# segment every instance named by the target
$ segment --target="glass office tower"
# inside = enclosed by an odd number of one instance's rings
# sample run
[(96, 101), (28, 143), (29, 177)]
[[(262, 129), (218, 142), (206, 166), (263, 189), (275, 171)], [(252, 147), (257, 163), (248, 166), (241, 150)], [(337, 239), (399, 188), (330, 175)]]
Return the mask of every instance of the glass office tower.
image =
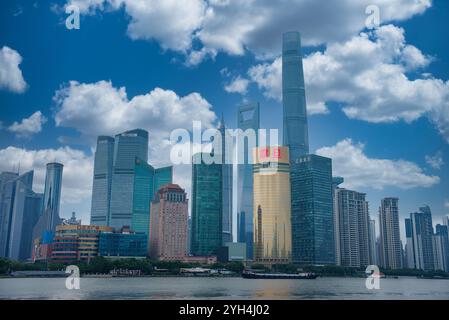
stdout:
[(433, 236), (433, 228), (431, 210), (427, 205), (423, 207), (419, 208), (419, 212), (411, 213), (410, 216), (412, 230), (413, 250), (415, 268), (427, 271), (434, 270)]
[(190, 249), (192, 254), (198, 256), (206, 256), (216, 254), (218, 249), (222, 246), (222, 224), (223, 220), (222, 215), (222, 165), (214, 163), (212, 164), (206, 164), (201, 160), (203, 154), (199, 153), (194, 155), (192, 175), (192, 208), (191, 245)]
[(283, 34), (282, 69), (282, 87), (283, 109), (283, 145), (289, 147), (290, 157), (291, 161), (309, 153), (308, 130), (305, 91), (300, 34), (297, 32), (288, 32)]
[(136, 157), (135, 162), (133, 194), (133, 204), (131, 224), (131, 228), (134, 232), (149, 234), (151, 210), (150, 204), (158, 190), (164, 185), (172, 183), (172, 166), (156, 169), (142, 160)]
[(109, 211), (111, 192), (113, 163), (114, 147), (114, 138), (107, 136), (99, 136), (97, 140), (97, 145), (95, 154), (94, 169), (91, 210), (91, 225), (106, 226), (109, 224), (108, 217), (109, 219)]
[(131, 226), (133, 207), (134, 173), (136, 157), (145, 162), (148, 160), (148, 132), (141, 129), (136, 129), (116, 135), (114, 148), (111, 193), (109, 219), (109, 226), (119, 229), (124, 226)]
[(45, 184), (43, 202), (43, 209), (38, 221), (33, 230), (33, 239), (40, 239), (41, 243), (47, 244), (52, 242), (55, 233), (56, 227), (61, 221), (59, 214), (61, 191), (62, 183), (63, 165), (59, 163), (48, 163), (47, 166)]
[(254, 193), (253, 198), (254, 210), (253, 214), (254, 220), (254, 262), (268, 265), (286, 263), (291, 262), (291, 223), (290, 190), (290, 173), (288, 148), (284, 147), (261, 147), (254, 150), (253, 156), (255, 160), (254, 169)]
[(312, 265), (335, 264), (334, 237), (332, 183), (332, 160), (328, 158), (315, 155), (308, 155), (297, 158), (295, 162), (291, 163), (292, 209), (292, 258), (294, 263), (305, 265)]
[(0, 256), (16, 260), (24, 261), (31, 257), (32, 241), (32, 231), (42, 211), (42, 203), (43, 195), (33, 192), (32, 187), (34, 172), (30, 171), (22, 175), (13, 179), (7, 181), (3, 186), (3, 197), (0, 195), (3, 200), (0, 204), (6, 210), (3, 210), (4, 216), (0, 225)]
[[(245, 242), (247, 246), (246, 252), (248, 260), (253, 258), (253, 196), (253, 170), (251, 162), (252, 156), (252, 150), (248, 150), (248, 143), (246, 138), (245, 141), (245, 145), (241, 147), (244, 151), (245, 159), (238, 159), (237, 203), (237, 211), (240, 218), (239, 220), (245, 222), (245, 231), (241, 230), (239, 233), (244, 233), (245, 235), (244, 239), (239, 239), (239, 242)], [(244, 131), (248, 129), (253, 129), (256, 134), (256, 146), (258, 146), (257, 135), (260, 125), (260, 107), (258, 102), (254, 102), (239, 107), (238, 112), (238, 128)]]

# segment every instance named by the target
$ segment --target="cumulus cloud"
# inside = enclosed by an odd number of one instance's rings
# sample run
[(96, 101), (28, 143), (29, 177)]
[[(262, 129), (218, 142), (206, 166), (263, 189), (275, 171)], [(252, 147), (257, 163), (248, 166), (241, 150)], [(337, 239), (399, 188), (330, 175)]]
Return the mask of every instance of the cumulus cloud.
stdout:
[(40, 112), (42, 111), (37, 111), (30, 116), (30, 117), (22, 119), (20, 123), (15, 121), (10, 127), (9, 125), (8, 130), (14, 133), (19, 137), (28, 137), (34, 134), (41, 132), (43, 124), (47, 123), (47, 118)]
[[(287, 30), (302, 30), (304, 45), (316, 45), (338, 41), (344, 41), (364, 28), (366, 19), (365, 9), (369, 5), (376, 5), (380, 8), (381, 19), (383, 23), (408, 19), (427, 10), (431, 5), (431, 0), (401, 0), (391, 1), (379, 0), (339, 1), (331, 2), (324, 0), (318, 1), (298, 0), (282, 1), (260, 0), (243, 1), (235, 0), (184, 0), (181, 6), (177, 0), (70, 0), (66, 3), (78, 5), (83, 13), (93, 14), (98, 10), (105, 11), (123, 8), (130, 18), (128, 29), (129, 36), (134, 39), (153, 39), (159, 42), (163, 48), (184, 51), (192, 47), (192, 41), (198, 40), (202, 46), (199, 52), (224, 52), (234, 55), (242, 55), (248, 49), (260, 57), (272, 57), (278, 54), (281, 46), (281, 34)], [(196, 58), (208, 56), (203, 54)]]
[(178, 0), (144, 0), (72, 0), (67, 3), (79, 7), (81, 12), (87, 14), (93, 14), (98, 10), (116, 10), (123, 8), (130, 19), (127, 32), (131, 39), (155, 40), (159, 42), (162, 48), (180, 51), (185, 51), (191, 48), (192, 43), (192, 39), (196, 30), (201, 26), (207, 5), (205, 1), (201, 0), (183, 0), (181, 4)]
[(24, 79), (22, 73), (21, 69), (19, 67), (22, 61), (22, 56), (16, 51), (6, 46), (5, 46), (0, 49), (0, 89), (5, 89), (17, 93), (23, 93), (27, 88), (27, 84)]
[[(115, 88), (110, 81), (101, 81), (94, 83), (80, 83), (72, 80), (68, 85), (63, 87), (55, 93), (54, 100), (56, 106), (55, 121), (57, 126), (74, 128), (93, 143), (98, 135), (113, 135), (134, 128), (140, 128), (148, 130), (150, 134), (150, 156), (158, 154), (153, 160), (161, 159), (161, 149), (168, 150), (171, 131), (179, 128), (192, 129), (192, 121), (200, 121), (204, 129), (212, 126), (216, 118), (211, 105), (198, 93), (192, 93), (183, 97), (178, 96), (174, 91), (157, 88), (146, 94), (138, 95), (129, 100), (125, 87)], [(164, 152), (164, 160), (168, 159), (168, 154)]]
[(34, 190), (37, 192), (43, 192), (44, 188), (46, 168), (47, 163), (56, 161), (64, 164), (63, 175), (63, 181), (61, 197), (62, 204), (73, 204), (85, 202), (90, 202), (93, 168), (93, 158), (87, 155), (82, 151), (67, 147), (56, 149), (51, 149), (31, 150), (10, 146), (4, 149), (0, 149), (0, 171), (10, 171), (14, 168), (17, 168), (19, 164), (21, 173), (30, 170), (34, 170)]
[(434, 169), (439, 170), (444, 164), (443, 155), (441, 151), (439, 151), (434, 155), (433, 156), (427, 155), (425, 156), (425, 160), (428, 165)]
[[(374, 123), (404, 121), (409, 123), (423, 116), (427, 116), (436, 126), (442, 135), (449, 141), (449, 82), (427, 75), (423, 78), (409, 79), (408, 72), (416, 72), (425, 67), (431, 62), (432, 58), (425, 55), (417, 48), (406, 43), (403, 29), (392, 25), (386, 25), (370, 32), (363, 32), (346, 42), (329, 44), (325, 50), (312, 53), (304, 58), (304, 68), (307, 102), (310, 113), (326, 113), (328, 102), (337, 102), (343, 106), (343, 111), (349, 118), (362, 120)], [(268, 97), (281, 101), (282, 91), (282, 61), (280, 57), (269, 63), (261, 63), (249, 69), (248, 76), (264, 93)]]
[(224, 87), (225, 91), (229, 92), (230, 93), (238, 93), (244, 95), (248, 92), (247, 91), (248, 85), (250, 81), (247, 79), (237, 76), (229, 83)]
[(403, 160), (395, 160), (371, 158), (364, 153), (364, 145), (359, 143), (355, 143), (350, 139), (344, 139), (333, 146), (320, 148), (315, 152), (319, 155), (332, 158), (333, 162), (333, 175), (345, 177), (345, 187), (350, 188), (371, 188), (381, 190), (387, 187), (396, 187), (402, 189), (409, 189), (419, 187), (430, 187), (439, 183), (440, 179), (438, 176), (434, 176), (426, 175), (420, 167), (415, 163)]

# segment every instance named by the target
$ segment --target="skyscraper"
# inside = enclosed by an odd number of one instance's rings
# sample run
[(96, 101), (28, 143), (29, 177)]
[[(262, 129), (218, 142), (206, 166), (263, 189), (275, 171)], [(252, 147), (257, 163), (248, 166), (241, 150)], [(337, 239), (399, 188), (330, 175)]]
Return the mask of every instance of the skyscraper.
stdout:
[(291, 164), (291, 168), (292, 238), (292, 254), (293, 262), (304, 265), (335, 264), (333, 211), (332, 182), (332, 159), (315, 155), (307, 155), (298, 158)]
[(113, 160), (114, 152), (114, 138), (107, 136), (99, 136), (97, 139), (97, 145), (95, 154), (94, 167), (91, 210), (91, 225), (104, 226), (109, 225), (109, 215), (112, 179)]
[(38, 219), (42, 209), (42, 201), (43, 195), (33, 192), (32, 188), (34, 171), (30, 171), (20, 176), (15, 175), (2, 174), (4, 181), (3, 196), (0, 195), (3, 199), (0, 205), (5, 209), (0, 213), (4, 213), (0, 227), (0, 256), (6, 257), (11, 259), (24, 261), (31, 257), (32, 239), (32, 230)]
[(61, 223), (61, 219), (59, 215), (61, 192), (62, 182), (63, 166), (62, 164), (53, 162), (54, 163), (48, 163), (46, 167), (46, 173), (43, 202), (43, 209), (38, 221), (33, 230), (33, 239), (40, 238), (43, 243), (51, 243), (56, 230), (56, 226)]
[(368, 203), (365, 199), (366, 194), (338, 187), (334, 189), (334, 209), (335, 220), (338, 225), (339, 233), (334, 235), (339, 248), (339, 255), (335, 258), (342, 266), (357, 267), (361, 267), (369, 265), (370, 259), (369, 217), (368, 208)]
[(150, 204), (159, 189), (164, 185), (172, 182), (173, 173), (172, 166), (155, 169), (150, 165), (136, 157), (135, 164), (134, 186), (133, 193), (133, 204), (131, 224), (131, 228), (134, 232), (149, 234), (149, 230), (151, 211)]
[(415, 267), (413, 241), (413, 232), (412, 221), (410, 218), (406, 218), (405, 221), (405, 226), (406, 240), (405, 251), (406, 259), (405, 259), (407, 263), (405, 267), (410, 269), (414, 269)]
[(304, 77), (302, 59), (302, 53), (300, 36), (299, 32), (288, 32), (283, 34), (282, 71), (282, 88), (283, 110), (283, 145), (289, 148), (291, 162), (299, 157), (309, 153), (308, 130), (305, 91)]
[(232, 233), (233, 228), (232, 224), (233, 216), (232, 198), (233, 192), (233, 169), (232, 165), (229, 161), (232, 157), (232, 150), (228, 146), (232, 144), (228, 143), (233, 136), (228, 135), (226, 129), (224, 121), (224, 117), (222, 116), (219, 127), (219, 131), (221, 136), (221, 150), (215, 150), (221, 154), (222, 164), (222, 185), (223, 207), (223, 244), (228, 242), (232, 242), (233, 238)]
[(287, 263), (291, 262), (291, 224), (290, 191), (290, 173), (288, 148), (284, 147), (262, 147), (255, 149), (253, 156), (255, 160), (254, 169), (254, 210), (253, 215), (254, 219), (253, 223), (254, 227), (254, 262), (270, 265), (272, 264)]
[(377, 256), (376, 237), (376, 222), (374, 219), (370, 219), (369, 226), (370, 227), (369, 232), (370, 242), (369, 240), (370, 248), (370, 262), (368, 262), (372, 265), (377, 265), (379, 264)]
[(380, 239), (380, 246), (382, 267), (392, 269), (399, 269), (402, 267), (401, 254), (401, 245), (399, 225), (399, 217), (398, 198), (390, 197), (381, 200), (381, 205), (379, 209)]
[(188, 200), (184, 189), (180, 188), (178, 184), (168, 184), (160, 188), (151, 204), (151, 215), (150, 232), (149, 249), (150, 257), (157, 259), (170, 260), (181, 260), (187, 256), (188, 224)]
[(413, 250), (414, 264), (416, 269), (419, 269), (427, 271), (434, 270), (433, 234), (433, 228), (431, 212), (428, 206), (419, 208), (419, 212), (411, 213), (410, 218), (412, 230)]
[(223, 208), (222, 203), (222, 165), (217, 163), (207, 164), (202, 161), (202, 153), (194, 154), (194, 159), (192, 169), (192, 209), (191, 246), (190, 250), (193, 255), (204, 256), (215, 254), (222, 245), (222, 221), (223, 223), (222, 212)]
[(436, 224), (436, 231), (434, 237), (433, 236), (434, 241), (433, 246), (434, 246), (435, 270), (442, 270), (449, 273), (449, 248), (448, 227), (445, 225)]
[[(252, 150), (249, 150), (249, 145), (246, 138), (243, 146), (237, 146), (242, 150), (244, 150), (245, 159), (238, 159), (237, 203), (237, 211), (240, 218), (239, 221), (244, 221), (245, 226), (245, 230), (240, 230), (240, 234), (244, 232), (245, 236), (243, 240), (240, 236), (239, 242), (245, 242), (247, 246), (246, 252), (248, 260), (253, 258), (253, 183)], [(256, 135), (256, 146), (258, 146), (258, 139), (257, 134), (260, 127), (260, 107), (258, 102), (254, 102), (239, 107), (238, 112), (238, 128), (244, 131), (251, 129), (255, 131)]]
[(137, 158), (146, 163), (148, 160), (148, 132), (141, 129), (135, 129), (119, 134), (115, 136), (112, 177), (110, 205), (109, 220), (109, 226), (119, 229), (124, 226), (130, 226), (132, 221), (133, 205), (134, 178), (135, 172), (135, 162)]

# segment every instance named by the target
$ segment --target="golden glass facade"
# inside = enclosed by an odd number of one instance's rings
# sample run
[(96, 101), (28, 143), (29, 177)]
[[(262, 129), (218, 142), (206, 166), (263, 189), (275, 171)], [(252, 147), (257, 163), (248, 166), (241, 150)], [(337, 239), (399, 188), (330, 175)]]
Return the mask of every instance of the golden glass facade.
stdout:
[(253, 149), (254, 162), (253, 169), (253, 214), (254, 236), (254, 262), (267, 265), (285, 263), (291, 262), (291, 205), (290, 180), (289, 151), (287, 147), (262, 147)]

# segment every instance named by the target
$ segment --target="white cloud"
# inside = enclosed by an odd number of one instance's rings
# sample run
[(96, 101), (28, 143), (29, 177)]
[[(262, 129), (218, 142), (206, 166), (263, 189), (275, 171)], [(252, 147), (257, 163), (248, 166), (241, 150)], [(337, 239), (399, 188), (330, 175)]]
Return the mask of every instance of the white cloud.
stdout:
[(114, 88), (111, 82), (103, 81), (87, 84), (71, 81), (68, 85), (57, 91), (54, 97), (56, 105), (55, 121), (57, 126), (74, 128), (93, 143), (98, 135), (113, 135), (134, 128), (140, 128), (148, 130), (150, 134), (150, 156), (155, 155), (154, 160), (163, 159), (168, 161), (168, 153), (161, 155), (161, 148), (168, 149), (168, 144), (171, 131), (179, 128), (192, 129), (192, 121), (201, 121), (203, 128), (208, 128), (212, 126), (216, 118), (211, 106), (199, 93), (191, 93), (183, 97), (178, 96), (174, 91), (157, 88), (146, 94), (136, 96), (131, 99), (127, 98), (126, 87)]
[(80, 204), (84, 202), (90, 202), (93, 168), (93, 158), (84, 154), (84, 152), (67, 147), (56, 149), (29, 150), (10, 146), (4, 149), (0, 149), (0, 171), (10, 171), (13, 167), (17, 168), (19, 164), (21, 173), (34, 169), (34, 190), (37, 192), (43, 192), (44, 188), (46, 168), (47, 163), (56, 161), (64, 164), (63, 175), (63, 180), (61, 196), (61, 200), (62, 204)]
[(364, 145), (360, 144), (354, 144), (351, 139), (346, 139), (339, 142), (334, 146), (320, 148), (315, 152), (319, 155), (332, 158), (333, 164), (333, 176), (341, 176), (345, 178), (344, 186), (348, 188), (371, 188), (381, 190), (387, 187), (396, 187), (402, 189), (407, 189), (419, 187), (430, 187), (439, 183), (440, 179), (438, 176), (434, 176), (426, 175), (420, 167), (412, 162), (401, 160), (396, 160), (369, 158), (364, 152)]
[(241, 77), (237, 76), (229, 83), (224, 87), (225, 91), (229, 92), (230, 93), (238, 93), (244, 95), (247, 93), (248, 83), (249, 85), (249, 80)]
[[(337, 102), (343, 105), (343, 111), (350, 118), (376, 123), (404, 121), (409, 123), (423, 116), (427, 116), (437, 127), (442, 135), (449, 141), (449, 82), (428, 76), (411, 80), (406, 73), (426, 67), (432, 59), (413, 46), (406, 44), (403, 29), (389, 24), (369, 33), (361, 33), (346, 42), (329, 44), (324, 52), (315, 52), (304, 58), (304, 68), (307, 102), (310, 113), (327, 113), (326, 103)], [(249, 68), (248, 75), (268, 97), (280, 100), (282, 93), (281, 58), (277, 58), (271, 63), (263, 63)]]
[(16, 93), (20, 93), (24, 92), (27, 88), (27, 84), (24, 79), (22, 73), (21, 69), (19, 67), (22, 61), (21, 55), (16, 51), (6, 46), (0, 49), (0, 89), (5, 89)]
[(163, 49), (172, 49), (178, 51), (185, 51), (191, 48), (192, 43), (192, 39), (196, 30), (201, 26), (204, 16), (206, 8), (206, 2), (202, 0), (183, 0), (181, 4), (178, 0), (113, 0), (70, 0), (70, 4), (77, 5), (82, 13), (93, 14), (97, 10), (117, 10), (123, 7), (130, 19), (127, 31), (130, 39), (157, 40)]
[[(153, 39), (159, 42), (163, 48), (184, 51), (191, 49), (193, 40), (199, 40), (206, 52), (219, 51), (234, 55), (241, 55), (248, 49), (260, 57), (272, 57), (278, 54), (281, 46), (281, 34), (287, 30), (301, 30), (304, 45), (315, 45), (338, 41), (344, 41), (364, 28), (367, 17), (365, 10), (368, 5), (379, 5), (382, 23), (408, 19), (427, 10), (431, 5), (431, 0), (401, 0), (391, 1), (379, 0), (339, 1), (331, 2), (324, 0), (320, 1), (296, 0), (285, 1), (257, 0), (244, 1), (240, 0), (184, 0), (181, 5), (177, 0), (70, 0), (66, 3), (78, 5), (83, 13), (93, 14), (98, 10), (107, 11), (123, 8), (130, 17), (128, 28), (128, 35), (134, 39)], [(201, 55), (196, 58), (206, 57)]]
[(48, 119), (39, 111), (37, 111), (30, 116), (30, 117), (22, 119), (20, 123), (15, 121), (10, 127), (9, 125), (8, 130), (14, 133), (19, 137), (28, 137), (34, 134), (41, 132), (42, 128), (42, 125), (46, 123)]
[(433, 156), (427, 155), (425, 156), (425, 160), (428, 165), (434, 169), (439, 170), (444, 164), (443, 155), (441, 151), (439, 151), (434, 155)]

